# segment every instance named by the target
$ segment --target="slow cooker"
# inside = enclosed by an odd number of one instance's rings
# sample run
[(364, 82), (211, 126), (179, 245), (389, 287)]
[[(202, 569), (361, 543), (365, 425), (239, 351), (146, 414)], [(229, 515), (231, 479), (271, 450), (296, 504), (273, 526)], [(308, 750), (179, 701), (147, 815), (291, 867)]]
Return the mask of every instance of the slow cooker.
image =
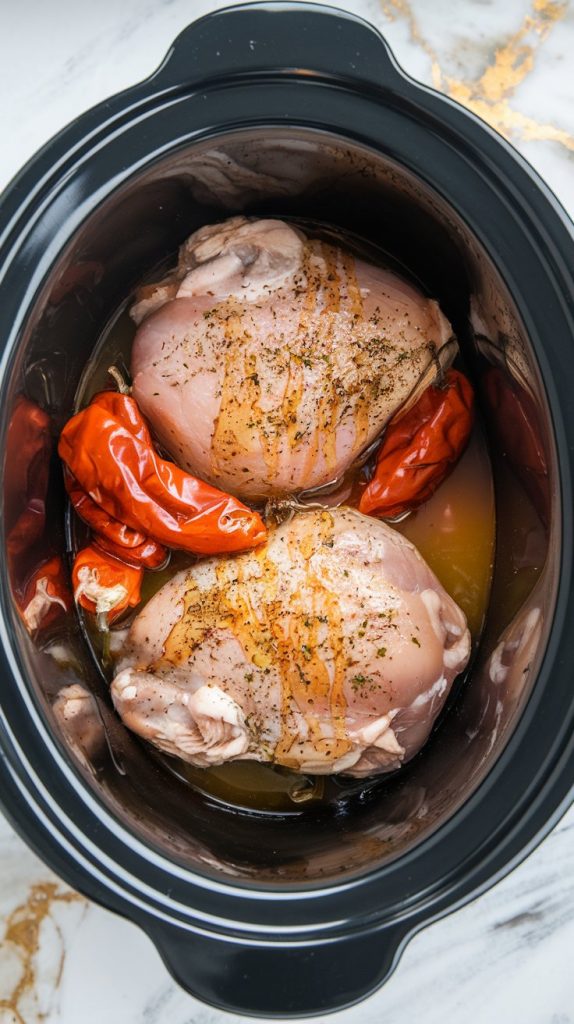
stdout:
[[(0, 757), (1, 805), (15, 828), (51, 868), (75, 888), (146, 930), (177, 982), (200, 999), (224, 1009), (263, 1017), (307, 1015), (341, 1008), (364, 997), (390, 976), (407, 941), (422, 927), (491, 886), (537, 844), (567, 807), (574, 778), (574, 594), (572, 580), (574, 429), (574, 245), (571, 225), (554, 196), (509, 144), (463, 108), (405, 76), (379, 34), (369, 24), (337, 10), (303, 2), (240, 5), (199, 19), (180, 35), (155, 75), (81, 116), (43, 148), (6, 190), (0, 217), (1, 424), (3, 531)], [(192, 789), (166, 771), (113, 716), (105, 684), (73, 613), (59, 642), (25, 629), (16, 602), (18, 562), (5, 553), (15, 490), (36, 486), (34, 553), (38, 560), (69, 556), (70, 539), (55, 439), (71, 411), (81, 374), (102, 331), (140, 279), (171, 256), (192, 229), (236, 213), (311, 218), (381, 245), (438, 299), (455, 328), (477, 392), (491, 452), (496, 495), (497, 547), (488, 617), (471, 672), (453, 698), (424, 750), (400, 772), (350, 790), (332, 806), (273, 814), (239, 811)], [(92, 759), (70, 742), (52, 708), (59, 689), (76, 681), (93, 693), (107, 736), (105, 750)], [(49, 416), (51, 443), (26, 466), (26, 442), (14, 418), (22, 397)], [(68, 641), (74, 656), (54, 655)]]

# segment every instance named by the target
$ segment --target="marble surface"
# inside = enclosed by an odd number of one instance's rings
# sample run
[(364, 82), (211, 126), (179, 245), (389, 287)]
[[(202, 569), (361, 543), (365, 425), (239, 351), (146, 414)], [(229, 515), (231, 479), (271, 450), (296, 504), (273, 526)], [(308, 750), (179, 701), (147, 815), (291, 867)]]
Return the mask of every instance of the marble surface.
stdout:
[[(526, 861), (481, 898), (422, 932), (410, 943), (391, 981), (361, 1006), (327, 1018), (335, 1024), (411, 1024), (447, 1024), (462, 1019), (468, 1024), (567, 1024), (574, 1021), (574, 883), (571, 866), (574, 858), (574, 809)], [(570, 212), (574, 215), (574, 4), (542, 0), (362, 0), (339, 0), (339, 5), (372, 21), (384, 32), (405, 70), (470, 107), (506, 135), (541, 173)], [(44, 867), (4, 822), (0, 821), (0, 1024), (182, 1024), (222, 1024), (237, 1019), (200, 1005), (174, 985), (149, 940), (132, 926), (73, 893)], [(76, 0), (21, 0), (0, 5), (0, 187), (4, 186), (27, 158), (58, 129), (91, 105), (147, 76), (157, 65), (177, 33), (195, 17), (224, 4), (198, 0), (101, 0), (95, 5)]]

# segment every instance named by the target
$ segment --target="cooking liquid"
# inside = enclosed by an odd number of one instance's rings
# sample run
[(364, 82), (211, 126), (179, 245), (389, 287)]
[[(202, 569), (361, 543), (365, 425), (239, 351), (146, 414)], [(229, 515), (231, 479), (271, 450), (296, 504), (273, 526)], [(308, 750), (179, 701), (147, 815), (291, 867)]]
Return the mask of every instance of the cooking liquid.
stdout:
[[(392, 525), (414, 543), (445, 588), (466, 614), (474, 646), (479, 642), (489, 600), (495, 546), (495, 512), (492, 473), (482, 426), (478, 419), (465, 453), (449, 477), (422, 507)], [(267, 813), (294, 813), (340, 797), (345, 790), (352, 791), (372, 785), (377, 780), (355, 780), (342, 777), (301, 775), (282, 767), (266, 765), (253, 761), (236, 762), (213, 768), (197, 768), (176, 759), (165, 756), (149, 748), (170, 770), (201, 792), (232, 806)], [(127, 375), (135, 328), (125, 307), (104, 333), (85, 370), (78, 391), (76, 407), (81, 409), (98, 391), (115, 386), (107, 368), (114, 365)], [(365, 465), (349, 470), (337, 491), (321, 500), (330, 505), (341, 504), (356, 506), (376, 459), (374, 452)], [(143, 603), (147, 601), (177, 572), (198, 560), (185, 552), (173, 552), (168, 565), (159, 571), (145, 571), (142, 589)], [(95, 627), (92, 616), (86, 615), (84, 619), (93, 650), (103, 672), (110, 681), (114, 674), (113, 664)], [(365, 256), (367, 248), (337, 234), (335, 240)], [(381, 262), (381, 253), (371, 247), (369, 253), (371, 260)], [(156, 269), (149, 280), (158, 280), (165, 268)], [(335, 232), (325, 232), (331, 241)]]

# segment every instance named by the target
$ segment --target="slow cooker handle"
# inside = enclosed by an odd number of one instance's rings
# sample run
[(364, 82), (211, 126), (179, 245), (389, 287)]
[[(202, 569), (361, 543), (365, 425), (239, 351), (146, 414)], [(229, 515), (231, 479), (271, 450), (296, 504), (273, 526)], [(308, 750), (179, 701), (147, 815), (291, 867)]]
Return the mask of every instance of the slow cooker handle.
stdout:
[(238, 76), (271, 74), (275, 77), (290, 76), (326, 76), (331, 80), (351, 81), (386, 88), (407, 81), (383, 38), (373, 26), (349, 13), (315, 4), (279, 2), (244, 4), (212, 13), (191, 24), (177, 37), (163, 63), (153, 77), (153, 82), (167, 88)]
[(300, 1017), (342, 1009), (360, 1000), (378, 988), (392, 972), (405, 939), (405, 928), (395, 925), (318, 944), (246, 944), (229, 937), (214, 937), (155, 923), (146, 929), (169, 971), (181, 987), (200, 1000), (232, 1013), (267, 1017)]

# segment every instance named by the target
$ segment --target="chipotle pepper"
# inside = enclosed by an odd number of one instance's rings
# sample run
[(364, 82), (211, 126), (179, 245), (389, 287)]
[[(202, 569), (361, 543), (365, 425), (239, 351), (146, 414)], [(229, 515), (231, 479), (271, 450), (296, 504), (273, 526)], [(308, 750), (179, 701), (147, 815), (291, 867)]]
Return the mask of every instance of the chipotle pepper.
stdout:
[(45, 526), (46, 498), (52, 442), (50, 430), (50, 417), (35, 403), (21, 395), (16, 399), (9, 423), (6, 448), (4, 525), (6, 532), (6, 542), (8, 561), (11, 573), (21, 578), (27, 574), (29, 567), (27, 555), (43, 534)]
[(152, 569), (157, 569), (163, 566), (167, 558), (167, 552), (166, 548), (150, 538), (146, 538), (139, 546), (127, 548), (117, 544), (102, 535), (94, 534), (92, 540), (96, 546), (131, 566)]
[(143, 575), (142, 569), (129, 566), (90, 544), (78, 553), (73, 564), (72, 577), (75, 600), (85, 609), (101, 617), (110, 622), (129, 607), (136, 607), (141, 599), (141, 583)]
[(122, 548), (138, 548), (146, 539), (145, 534), (132, 529), (108, 514), (83, 490), (70, 472), (66, 471), (64, 475), (66, 489), (73, 507), (78, 516), (98, 534), (108, 539)]
[(431, 496), (455, 465), (465, 448), (472, 430), (474, 397), (472, 388), (467, 378), (457, 370), (451, 369), (446, 374), (443, 386), (430, 386), (409, 410), (388, 426), (378, 456), (374, 475), (362, 495), (359, 506), (361, 512), (389, 518), (394, 518), (419, 506)]
[(61, 433), (58, 451), (78, 485), (101, 510), (119, 523), (163, 545), (200, 554), (211, 554), (246, 550), (264, 542), (266, 529), (259, 515), (234, 498), (181, 470), (173, 463), (160, 457), (154, 449), (149, 431), (135, 401), (129, 396), (109, 391), (96, 395), (89, 406), (69, 420)]
[(164, 564), (168, 553), (164, 546), (141, 533), (129, 527), (110, 516), (86, 494), (69, 472), (65, 471), (65, 485), (73, 507), (80, 518), (88, 525), (92, 527), (95, 543), (104, 550), (131, 565), (154, 569)]
[(23, 595), (18, 601), (18, 606), (26, 627), (31, 633), (52, 624), (56, 619), (71, 608), (72, 604), (66, 575), (62, 561), (59, 556), (54, 556), (38, 567), (27, 582)]

